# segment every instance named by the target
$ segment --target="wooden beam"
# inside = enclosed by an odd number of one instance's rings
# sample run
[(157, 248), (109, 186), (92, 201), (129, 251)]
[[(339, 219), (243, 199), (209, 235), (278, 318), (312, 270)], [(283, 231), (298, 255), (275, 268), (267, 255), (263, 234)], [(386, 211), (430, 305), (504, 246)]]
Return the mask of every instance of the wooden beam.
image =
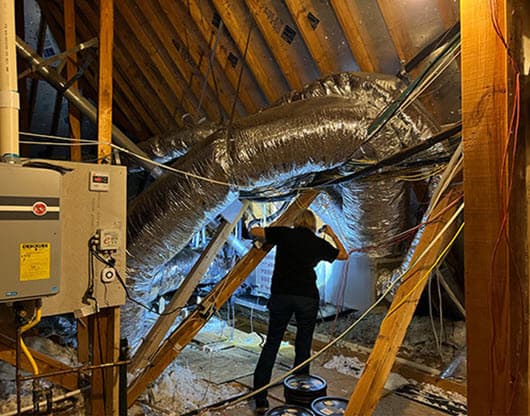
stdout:
[(392, 0), (376, 0), (378, 4), (394, 45), (401, 62), (409, 62), (420, 50), (445, 31), (446, 28), (441, 16), (435, 13), (429, 12), (424, 3), (418, 2), (411, 2), (404, 8), (403, 4)]
[[(337, 73), (342, 71), (341, 62), (345, 60), (341, 55), (341, 48), (336, 44), (339, 34), (336, 28), (327, 26), (319, 22), (319, 15), (314, 4), (314, 0), (286, 0), (285, 2), (313, 58), (320, 72), (321, 76)], [(310, 17), (314, 18), (311, 21)]]
[[(135, 37), (140, 43), (145, 52), (141, 52), (139, 48), (128, 47), (135, 57), (139, 53), (143, 53), (142, 57), (136, 57), (146, 66), (157, 65), (153, 70), (159, 71), (163, 80), (155, 79), (154, 82), (165, 88), (163, 82), (167, 83), (168, 92), (176, 97), (163, 103), (167, 109), (180, 119), (187, 113), (197, 120), (202, 117), (206, 116), (212, 120), (219, 120), (219, 112), (214, 102), (210, 102), (202, 111), (197, 113), (198, 101), (193, 84), (189, 84), (189, 74), (182, 69), (189, 69), (189, 65), (184, 61), (179, 53), (168, 53), (168, 44), (174, 47), (172, 41), (164, 38), (164, 34), (168, 30), (161, 26), (158, 15), (155, 19), (148, 19), (143, 10), (136, 4), (121, 4), (118, 10), (122, 17), (121, 22), (131, 28), (127, 36), (131, 42)], [(153, 101), (150, 105), (160, 105)]]
[[(124, 82), (134, 85), (135, 93), (143, 104), (143, 112), (149, 113), (158, 127), (156, 133), (165, 131), (176, 125), (174, 116), (168, 109), (178, 105), (178, 98), (174, 95), (161, 74), (148, 58), (150, 54), (144, 49), (144, 45), (137, 41), (133, 42), (134, 35), (130, 28), (120, 17), (119, 9), (116, 9), (116, 26), (120, 28), (115, 41), (114, 56), (116, 60), (116, 68), (122, 70)], [(96, 3), (88, 0), (76, 0), (81, 7), (81, 14), (87, 18), (83, 19), (87, 25), (97, 20), (97, 11), (94, 7)], [(90, 31), (90, 26), (86, 27)]]
[(444, 0), (436, 0), (437, 5), (440, 16), (444, 24), (444, 28), (448, 29), (454, 25), (460, 18), (459, 12), (460, 14), (459, 2)]
[(363, 26), (359, 24), (359, 13), (357, 4), (354, 1), (348, 2), (341, 0), (329, 0), (333, 8), (357, 63), (362, 72), (380, 72), (381, 70), (376, 58), (372, 52), (371, 46), (367, 43), (369, 28)]
[[(521, 136), (516, 138), (518, 144), (514, 160), (512, 156), (515, 128), (510, 125), (514, 103), (519, 91), (515, 87), (514, 73), (509, 61), (507, 51), (494, 28), (495, 21), (514, 56), (515, 62), (520, 67), (523, 60), (519, 54), (524, 53), (524, 31), (528, 29), (530, 11), (527, 1), (495, 1), (461, 2), (462, 66), (462, 96), (463, 138), (465, 158), (464, 170), (465, 212), (466, 229), (464, 241), (467, 338), (468, 415), (518, 415), (529, 414), (529, 339), (528, 322), (529, 298), (528, 241), (529, 235), (528, 212), (529, 191), (528, 184), (528, 117), (521, 117)], [(528, 82), (523, 84), (521, 109), (528, 109)]]
[(239, 213), (231, 223), (224, 220), (197, 261), (194, 265), (191, 270), (172, 297), (170, 301), (165, 307), (164, 312), (174, 311), (176, 312), (166, 315), (160, 316), (154, 324), (135, 354), (128, 369), (130, 373), (134, 373), (137, 369), (144, 368), (148, 365), (153, 354), (155, 353), (177, 317), (180, 313), (180, 309), (185, 306), (197, 285), (200, 281), (223, 246), (239, 220), (248, 207), (248, 203), (244, 203)]
[[(12, 336), (6, 335), (12, 332), (6, 332), (6, 328), (2, 328), (0, 335), (0, 359), (16, 367), (16, 347), (15, 340)], [(72, 368), (55, 359), (30, 348), (29, 349), (39, 368), (40, 372), (44, 374), (49, 372), (67, 370)], [(68, 390), (74, 390), (78, 388), (78, 377), (76, 372), (72, 372), (72, 373), (50, 377), (49, 380), (63, 387)], [(32, 368), (25, 356), (21, 356), (21, 366), (23, 370), (32, 373)]]
[(345, 416), (367, 416), (372, 415), (380, 399), (386, 381), (394, 364), (398, 350), (403, 340), (423, 290), (428, 280), (425, 274), (433, 264), (455, 232), (456, 228), (455, 223), (447, 229), (443, 235), (421, 259), (419, 257), (441, 231), (449, 220), (457, 210), (458, 206), (450, 204), (455, 200), (456, 192), (452, 191), (446, 194), (435, 207), (429, 217), (430, 219), (438, 217), (436, 221), (427, 224), (410, 261), (412, 267), (406, 272), (390, 307), (389, 312), (382, 322), (378, 336), (364, 370), (352, 394), (345, 412)]
[(156, 10), (161, 14), (165, 13), (171, 24), (171, 28), (174, 32), (178, 32), (184, 34), (180, 37), (182, 45), (185, 46), (186, 53), (189, 53), (201, 75), (201, 90), (199, 93), (202, 98), (201, 104), (204, 105), (204, 100), (208, 98), (206, 93), (208, 90), (204, 84), (205, 80), (209, 86), (215, 99), (219, 102), (227, 115), (229, 116), (236, 100), (235, 111), (235, 118), (239, 118), (248, 114), (243, 104), (239, 94), (236, 101), (237, 78), (233, 80), (236, 82), (232, 84), (223, 70), (218, 63), (214, 56), (211, 56), (210, 46), (205, 42), (201, 34), (193, 21), (181, 5), (173, 0), (158, 0), (162, 9)]
[[(128, 391), (128, 403), (130, 407), (145, 389), (147, 385), (155, 380), (193, 338), (209, 319), (212, 314), (221, 307), (268, 253), (272, 247), (267, 246), (260, 248), (252, 247), (248, 253), (236, 263), (232, 270), (222, 279), (202, 302), (200, 306), (195, 309), (164, 342), (152, 360), (152, 365), (144, 370), (130, 385)], [(319, 193), (315, 191), (309, 191), (300, 195), (277, 221), (274, 225), (285, 225), (290, 224), (297, 214), (303, 209), (307, 208)]]
[[(90, 326), (92, 335), (92, 361), (94, 365), (114, 362), (118, 362), (120, 347), (119, 337), (120, 331), (120, 311), (119, 307), (112, 307), (103, 309), (97, 313), (89, 317)], [(106, 415), (111, 416), (118, 415), (118, 386), (118, 368), (115, 367), (93, 370), (91, 380), (91, 414), (94, 416)]]
[[(218, 36), (218, 29), (213, 23), (214, 10), (210, 6), (209, 2), (205, 2), (200, 0), (180, 0), (181, 7), (186, 7), (189, 17), (194, 21), (195, 25), (202, 35), (204, 40), (207, 44), (210, 51), (214, 49), (217, 42), (215, 58), (225, 73), (235, 89), (237, 86), (240, 72), (242, 67), (243, 71), (241, 78), (240, 89), (238, 95), (247, 110), (250, 114), (254, 113), (268, 105), (262, 90), (239, 53), (233, 40), (224, 29)], [(207, 16), (210, 16), (210, 20), (207, 20)]]
[(175, 20), (173, 6), (167, 11), (162, 8), (158, 0), (154, 2), (136, 3), (139, 12), (145, 17), (146, 21), (161, 37), (162, 45), (169, 45), (168, 54), (176, 63), (194, 98), (195, 111), (199, 111), (199, 102), (201, 103), (200, 110), (204, 109), (211, 120), (221, 122), (229, 112), (231, 106), (228, 99), (217, 92), (211, 78), (205, 84), (205, 77), (208, 57), (205, 50), (198, 50), (195, 44), (195, 39), (187, 32), (185, 24), (179, 18)]
[[(319, 77), (319, 73), (314, 66), (303, 40), (298, 34), (296, 25), (291, 19), (288, 13), (281, 14), (281, 10), (284, 6), (280, 2), (269, 0), (244, 0), (258, 26), (262, 35), (270, 49), (289, 84), (292, 89), (300, 89), (306, 84), (314, 80)], [(291, 38), (291, 43), (285, 40)]]
[[(233, 39), (239, 50), (240, 54), (243, 58), (263, 91), (269, 102), (272, 102), (289, 92), (290, 88), (259, 32), (255, 27), (251, 17), (240, 0), (212, 0), (216, 10)], [(250, 44), (245, 56), (245, 51), (249, 34), (251, 35)]]
[(98, 96), (98, 163), (109, 162), (111, 158), (112, 149), (110, 144), (112, 140), (112, 91), (113, 75), (112, 77), (113, 60), (112, 53), (113, 49), (114, 17), (114, 0), (100, 1), (99, 59)]
[[(81, 136), (80, 111), (72, 103), (68, 103), (68, 116), (70, 131), (70, 133), (76, 144), (70, 147), (70, 159), (73, 161), (81, 161), (81, 146), (79, 145)], [(75, 0), (64, 0), (64, 14), (65, 50), (67, 50), (75, 47), (77, 43), (76, 38), (76, 27)], [(75, 53), (67, 58), (66, 66), (67, 80), (73, 79), (77, 72), (77, 54)], [(78, 82), (76, 81), (71, 85), (76, 89), (78, 89)]]

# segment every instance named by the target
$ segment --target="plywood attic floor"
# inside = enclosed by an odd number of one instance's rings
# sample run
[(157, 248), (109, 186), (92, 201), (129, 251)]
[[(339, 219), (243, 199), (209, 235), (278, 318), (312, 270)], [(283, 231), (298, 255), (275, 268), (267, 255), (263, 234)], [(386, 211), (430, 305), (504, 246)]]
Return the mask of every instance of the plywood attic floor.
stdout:
[[(224, 400), (250, 390), (252, 385), (252, 375), (260, 349), (260, 337), (232, 329), (228, 331), (224, 330), (220, 333), (211, 325), (204, 328), (190, 345), (177, 357), (177, 361), (219, 390), (228, 392), (219, 400)], [(350, 397), (357, 381), (356, 376), (340, 372), (336, 369), (323, 367), (336, 355), (332, 349), (314, 361), (311, 366), (311, 373), (323, 377), (327, 382), (327, 395), (346, 398)], [(398, 395), (386, 389), (374, 414), (378, 416), (448, 416), (446, 413)], [(213, 416), (237, 416), (255, 415), (252, 400), (217, 409), (210, 409), (197, 414)], [(285, 343), (280, 350), (273, 373), (273, 379), (280, 377), (290, 368), (294, 354), (292, 345)], [(282, 384), (269, 389), (268, 397), (271, 408), (285, 404)], [(196, 409), (187, 406), (187, 412), (167, 413), (163, 412), (159, 414), (186, 414)], [(234, 388), (242, 393), (234, 394)], [(141, 413), (132, 412), (136, 415)], [(180, 399), (186, 401), (185, 397)]]

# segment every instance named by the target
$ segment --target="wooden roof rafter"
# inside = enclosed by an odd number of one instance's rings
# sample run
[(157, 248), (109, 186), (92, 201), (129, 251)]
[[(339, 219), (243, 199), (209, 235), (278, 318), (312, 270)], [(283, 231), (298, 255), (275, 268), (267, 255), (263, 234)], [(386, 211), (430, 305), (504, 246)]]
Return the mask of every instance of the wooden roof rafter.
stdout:
[[(145, 51), (140, 52), (136, 43), (132, 42), (132, 51), (137, 53), (133, 57), (127, 48), (123, 46), (122, 39), (123, 32), (128, 33), (128, 29), (118, 22), (121, 34), (115, 38), (115, 43), (114, 56), (116, 69), (121, 70), (122, 77), (124, 84), (131, 84), (130, 80), (134, 79), (136, 89), (141, 88), (141, 92), (139, 100), (142, 104), (142, 111), (152, 115), (155, 125), (154, 130), (148, 133), (150, 135), (159, 133), (178, 122), (168, 110), (165, 106), (159, 105), (153, 106), (149, 104), (160, 100), (160, 90), (155, 81), (158, 81), (150, 68), (140, 68), (140, 62), (134, 58), (140, 53), (146, 55)], [(77, 0), (77, 4), (81, 9), (81, 15), (85, 16), (89, 21), (97, 21), (97, 15), (95, 9), (92, 8), (93, 4), (89, 1), (81, 1)], [(91, 31), (88, 25), (86, 30)], [(117, 12), (117, 18), (121, 18)], [(81, 23), (86, 19), (80, 19)]]
[(359, 14), (358, 7), (355, 1), (347, 3), (341, 0), (329, 0), (332, 6), (348, 42), (357, 63), (361, 71), (370, 72), (379, 72), (381, 69), (377, 61), (377, 57), (373, 53), (371, 48), (366, 39), (370, 38), (365, 33), (368, 29), (358, 24), (359, 20)]
[[(121, 71), (115, 67), (114, 76), (118, 82), (113, 97), (117, 104), (118, 108), (115, 115), (116, 119), (126, 127), (126, 129), (138, 134), (144, 129), (141, 124), (142, 123), (152, 128), (156, 128), (156, 124), (145, 111), (141, 112), (137, 110), (142, 106), (133, 93), (129, 96), (121, 91), (126, 84), (121, 82)], [(62, 18), (62, 11), (56, 2), (49, 2), (43, 12), (47, 20), (51, 23), (49, 27), (52, 31), (59, 44), (63, 44), (64, 34), (62, 27), (59, 23)], [(89, 89), (92, 97), (96, 100), (97, 94), (95, 86), (97, 86), (97, 77), (95, 65), (91, 65), (85, 70), (83, 78), (80, 80), (85, 90)], [(82, 18), (76, 21), (76, 29), (80, 39), (90, 39), (94, 34), (86, 28), (85, 23)], [(124, 104), (129, 102), (129, 106)]]
[(285, 2), (293, 18), (296, 22), (297, 27), (305, 42), (320, 72), (321, 76), (323, 76), (339, 72), (343, 70), (340, 65), (339, 49), (335, 43), (336, 39), (326, 26), (320, 22), (312, 0), (286, 0)]
[[(214, 6), (248, 66), (269, 102), (273, 102), (288, 92), (289, 88), (288, 84), (270, 52), (267, 45), (254, 25), (253, 19), (247, 11), (241, 0), (213, 0)], [(251, 37), (249, 47), (245, 56), (245, 48), (249, 34)]]
[[(222, 69), (213, 57), (210, 47), (204, 40), (197, 27), (187, 14), (185, 9), (180, 3), (173, 0), (158, 0), (162, 11), (165, 13), (175, 32), (180, 32), (184, 31), (184, 36), (180, 36), (180, 42), (195, 64), (200, 82), (199, 101), (203, 106), (205, 100), (209, 99), (206, 94), (208, 90), (212, 92), (213, 98), (221, 105), (226, 115), (229, 116), (232, 110), (234, 103), (236, 86), (231, 83)], [(249, 113), (239, 98), (236, 104), (235, 113), (238, 118)]]
[(247, 6), (255, 20), (262, 35), (289, 84), (292, 89), (301, 89), (306, 84), (319, 77), (319, 74), (309, 53), (302, 37), (298, 36), (298, 28), (289, 15), (288, 11), (283, 15), (280, 14), (281, 10), (277, 10), (284, 6), (278, 2), (274, 2), (271, 0), (244, 0)]
[[(233, 40), (224, 29), (218, 35), (217, 31), (220, 24), (216, 26), (213, 23), (215, 10), (209, 2), (202, 0), (180, 0), (181, 4), (186, 7), (188, 15), (194, 22), (196, 27), (200, 31), (205, 42), (212, 51), (216, 42), (217, 44), (215, 58), (222, 69), (226, 74), (232, 85), (236, 88), (238, 81), (240, 72), (242, 67), (241, 82), (238, 96), (250, 114), (257, 112), (258, 110), (267, 106), (267, 101), (260, 87), (257, 83), (245, 62), (242, 58)], [(209, 22), (205, 16), (212, 16)]]
[[(195, 119), (202, 117), (201, 113), (196, 113), (195, 98), (184, 77), (180, 71), (180, 67), (173, 61), (164, 57), (164, 47), (156, 32), (152, 30), (151, 24), (146, 24), (146, 18), (143, 10), (139, 9), (141, 2), (130, 5), (120, 2), (117, 6), (117, 14), (121, 30), (125, 31), (128, 27), (128, 32), (122, 33), (123, 38), (130, 36), (131, 40), (126, 47), (133, 55), (134, 62), (142, 64), (142, 70), (145, 74), (149, 74), (155, 88), (156, 96), (149, 106), (161, 106), (171, 113), (171, 117), (174, 125), (182, 122), (182, 116), (187, 113), (191, 114)], [(205, 112), (211, 117), (215, 117), (215, 107), (206, 107)], [(165, 125), (166, 129), (171, 128), (171, 125)]]
[(205, 98), (204, 105), (199, 105), (199, 101), (203, 90), (204, 80), (200, 69), (197, 64), (188, 51), (179, 33), (175, 31), (172, 23), (162, 10), (155, 10), (154, 8), (158, 1), (153, 1), (149, 2), (138, 2), (132, 8), (138, 19), (141, 19), (142, 25), (147, 27), (154, 40), (156, 37), (157, 53), (164, 55), (164, 60), (171, 62), (185, 87), (187, 96), (186, 98), (192, 102), (192, 109), (187, 111), (192, 116), (195, 122), (206, 116), (211, 120), (219, 121), (223, 119), (225, 113), (216, 93), (207, 84), (204, 90)]

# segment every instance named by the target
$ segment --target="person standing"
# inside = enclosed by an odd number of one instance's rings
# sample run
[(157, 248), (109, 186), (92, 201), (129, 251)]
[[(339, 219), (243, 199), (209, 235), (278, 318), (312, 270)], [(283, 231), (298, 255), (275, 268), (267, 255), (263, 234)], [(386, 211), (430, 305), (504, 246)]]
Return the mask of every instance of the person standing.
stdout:
[[(324, 239), (316, 235), (316, 219), (313, 213), (306, 209), (297, 216), (292, 227), (252, 227), (249, 232), (250, 236), (265, 243), (277, 246), (271, 285), (271, 295), (268, 302), (269, 316), (268, 334), (254, 373), (254, 391), (270, 383), (274, 362), (289, 321), (294, 313), (297, 327), (295, 343), (295, 367), (310, 357), (312, 340), (318, 311), (320, 298), (316, 283), (317, 277), (314, 269), (320, 261), (348, 260), (348, 254), (340, 240), (329, 226), (324, 226), (321, 230), (333, 239), (335, 247)], [(256, 411), (261, 415), (268, 409), (267, 391), (265, 390), (255, 396)], [(309, 374), (309, 363), (297, 371), (296, 374)]]

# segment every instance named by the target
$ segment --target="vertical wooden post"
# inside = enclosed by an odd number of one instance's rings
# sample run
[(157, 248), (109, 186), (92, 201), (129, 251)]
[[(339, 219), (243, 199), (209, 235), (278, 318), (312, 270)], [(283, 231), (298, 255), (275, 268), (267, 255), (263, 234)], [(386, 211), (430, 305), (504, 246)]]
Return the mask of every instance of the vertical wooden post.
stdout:
[[(111, 307), (103, 309), (98, 313), (90, 317), (90, 323), (92, 335), (92, 360), (94, 365), (105, 363), (118, 362), (120, 346), (119, 342), (120, 330), (120, 311), (119, 307)], [(94, 416), (110, 416), (118, 414), (118, 377), (119, 373), (117, 367), (93, 370), (91, 381), (91, 414)]]
[[(468, 411), (470, 416), (494, 415), (528, 415), (530, 410), (528, 389), (529, 381), (528, 363), (529, 345), (528, 320), (529, 287), (528, 274), (528, 169), (527, 165), (528, 129), (524, 129), (526, 137), (512, 137), (516, 130), (510, 123), (518, 91), (514, 83), (514, 72), (501, 36), (515, 54), (521, 53), (524, 27), (528, 27), (529, 6), (525, 0), (482, 0), (461, 3), (462, 59), (462, 112), (463, 116), (465, 215), (466, 227), (464, 243), (465, 253), (465, 278), (467, 325), (467, 359)], [(512, 158), (513, 145), (518, 140), (516, 159)], [(508, 24), (506, 19), (518, 20), (517, 24)], [(527, 123), (527, 118), (523, 116), (520, 123)], [(528, 102), (522, 104), (523, 115)]]
[[(70, 134), (78, 144), (70, 147), (70, 159), (73, 161), (81, 161), (81, 149), (79, 142), (81, 137), (80, 112), (71, 102), (68, 103)], [(75, 4), (73, 0), (64, 0), (64, 11), (65, 51), (76, 46)], [(77, 74), (77, 54), (75, 53), (67, 57), (66, 67), (68, 81)], [(73, 88), (78, 89), (77, 81), (72, 84)]]
[(102, 0), (100, 3), (100, 22), (99, 55), (98, 101), (98, 158), (100, 162), (111, 159), (111, 148), (110, 144), (112, 137), (112, 74), (113, 26), (114, 0)]

